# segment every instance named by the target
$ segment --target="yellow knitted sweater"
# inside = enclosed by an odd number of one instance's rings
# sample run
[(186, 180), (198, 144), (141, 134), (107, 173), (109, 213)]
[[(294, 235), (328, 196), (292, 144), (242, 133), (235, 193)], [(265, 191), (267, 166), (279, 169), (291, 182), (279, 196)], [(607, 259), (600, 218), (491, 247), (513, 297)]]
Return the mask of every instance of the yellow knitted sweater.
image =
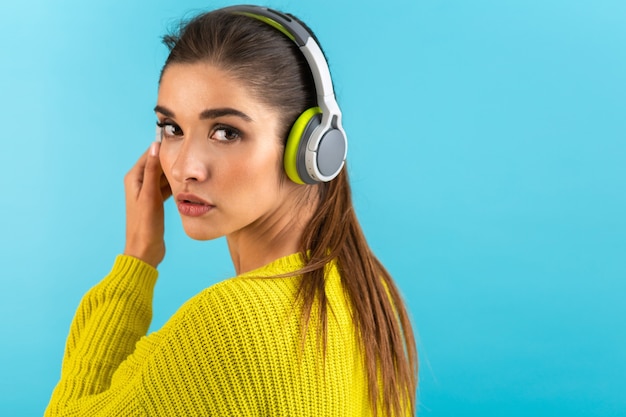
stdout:
[(366, 378), (361, 355), (337, 268), (331, 265), (326, 269), (329, 312), (326, 358), (317, 339), (317, 319), (311, 319), (306, 345), (302, 346), (300, 310), (295, 303), (299, 277), (258, 279), (299, 270), (304, 265), (300, 256), (295, 254), (277, 260), (257, 270), (229, 279), (204, 290), (184, 304), (161, 329), (146, 336), (151, 319), (153, 290), (158, 273), (154, 268), (132, 257), (119, 255), (111, 272), (84, 296), (76, 313), (67, 342), (60, 379), (46, 411), (47, 416), (364, 416), (370, 415)]

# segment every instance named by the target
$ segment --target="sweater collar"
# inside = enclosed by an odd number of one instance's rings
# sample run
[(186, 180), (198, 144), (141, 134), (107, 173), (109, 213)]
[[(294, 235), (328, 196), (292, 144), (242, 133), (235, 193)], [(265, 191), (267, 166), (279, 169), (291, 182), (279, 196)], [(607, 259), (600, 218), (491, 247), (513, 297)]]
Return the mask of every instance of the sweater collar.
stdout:
[(272, 277), (272, 276), (284, 274), (296, 271), (304, 267), (305, 264), (301, 253), (295, 253), (277, 259), (257, 269), (236, 276), (239, 278), (253, 278)]

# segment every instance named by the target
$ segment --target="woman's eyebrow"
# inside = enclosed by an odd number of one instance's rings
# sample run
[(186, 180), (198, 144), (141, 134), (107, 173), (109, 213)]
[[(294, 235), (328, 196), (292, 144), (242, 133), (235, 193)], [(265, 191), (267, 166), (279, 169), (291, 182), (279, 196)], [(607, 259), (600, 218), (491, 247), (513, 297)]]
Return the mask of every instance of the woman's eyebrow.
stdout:
[[(202, 111), (199, 116), (200, 119), (213, 119), (225, 116), (234, 116), (239, 117), (243, 119), (248, 122), (253, 122), (252, 118), (246, 114), (238, 110), (231, 108), (218, 108), (214, 109), (207, 109)], [(158, 105), (154, 107), (154, 111), (162, 114), (167, 117), (175, 117), (174, 112), (170, 110), (163, 106)]]
[(249, 116), (242, 112), (238, 110), (231, 108), (219, 108), (215, 109), (209, 109), (205, 110), (200, 113), (200, 119), (212, 119), (225, 116), (236, 116), (241, 118), (248, 122), (252, 122), (253, 121)]
[(173, 112), (165, 107), (158, 105), (156, 105), (154, 109), (154, 111), (162, 114), (167, 117), (175, 117), (174, 112)]

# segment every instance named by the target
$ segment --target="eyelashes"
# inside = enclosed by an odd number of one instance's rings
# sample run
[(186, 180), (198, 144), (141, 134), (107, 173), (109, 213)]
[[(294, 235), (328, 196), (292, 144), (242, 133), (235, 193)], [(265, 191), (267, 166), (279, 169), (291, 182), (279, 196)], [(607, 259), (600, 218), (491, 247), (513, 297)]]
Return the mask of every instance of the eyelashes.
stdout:
[(211, 138), (218, 141), (231, 142), (237, 140), (241, 138), (241, 133), (239, 130), (229, 126), (223, 125), (219, 125), (214, 128), (212, 133)]
[(166, 122), (157, 122), (157, 127), (161, 128), (161, 135), (162, 139), (170, 138), (175, 137), (179, 137), (183, 135), (182, 129), (176, 124), (165, 121)]
[[(243, 138), (242, 132), (238, 129), (228, 125), (222, 124), (215, 124), (211, 129), (209, 139), (219, 142), (223, 142), (225, 143), (237, 141)], [(163, 121), (157, 121), (156, 126), (161, 129), (161, 139), (176, 139), (184, 136), (184, 132), (177, 124), (167, 120)]]

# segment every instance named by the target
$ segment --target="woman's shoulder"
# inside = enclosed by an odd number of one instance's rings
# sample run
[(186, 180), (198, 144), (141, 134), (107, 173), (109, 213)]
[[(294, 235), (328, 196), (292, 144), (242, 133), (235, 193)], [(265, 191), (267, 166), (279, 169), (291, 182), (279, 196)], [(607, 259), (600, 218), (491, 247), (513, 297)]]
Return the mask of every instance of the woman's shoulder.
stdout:
[[(299, 322), (300, 318), (299, 304), (297, 299), (301, 280), (300, 269), (305, 265), (301, 255), (293, 254), (276, 260), (258, 269), (224, 280), (205, 289), (186, 302), (167, 324), (172, 325), (181, 320), (190, 321), (197, 324), (202, 322), (205, 327), (233, 326), (243, 328), (254, 328), (272, 326), (284, 326), (286, 322)], [(327, 271), (327, 280), (326, 290), (329, 301), (332, 307), (345, 310), (346, 306), (336, 265), (332, 265)]]
[(292, 307), (297, 293), (300, 280), (299, 270), (305, 265), (300, 254), (292, 254), (278, 259), (262, 267), (240, 275), (229, 278), (207, 288), (195, 296), (189, 303), (202, 310), (204, 314), (213, 318), (223, 317), (229, 319), (234, 317), (245, 318), (248, 312), (253, 317), (264, 312), (278, 312)]
[(291, 305), (295, 299), (299, 282), (299, 276), (294, 276), (274, 278), (270, 277), (239, 276), (227, 279), (208, 288), (198, 294), (196, 302), (210, 308), (210, 314), (231, 312), (235, 314), (250, 310), (258, 310), (275, 309), (282, 305)]
[(220, 296), (247, 297), (254, 295), (259, 291), (263, 294), (270, 295), (277, 291), (279, 295), (284, 291), (290, 292), (288, 289), (297, 285), (300, 278), (300, 270), (305, 264), (301, 255), (297, 253), (279, 258), (261, 267), (224, 280), (204, 290), (205, 295), (209, 297), (214, 294), (219, 294)]
[[(231, 303), (243, 309), (256, 308), (265, 308), (276, 309), (280, 303), (292, 307), (298, 292), (302, 277), (300, 270), (305, 266), (305, 262), (301, 254), (293, 254), (278, 259), (258, 269), (227, 279), (204, 290), (200, 295), (205, 302), (216, 302), (220, 304)], [(326, 286), (327, 293), (343, 292), (339, 290), (341, 286), (339, 273), (336, 262), (331, 262), (327, 267), (325, 272), (327, 281)]]

